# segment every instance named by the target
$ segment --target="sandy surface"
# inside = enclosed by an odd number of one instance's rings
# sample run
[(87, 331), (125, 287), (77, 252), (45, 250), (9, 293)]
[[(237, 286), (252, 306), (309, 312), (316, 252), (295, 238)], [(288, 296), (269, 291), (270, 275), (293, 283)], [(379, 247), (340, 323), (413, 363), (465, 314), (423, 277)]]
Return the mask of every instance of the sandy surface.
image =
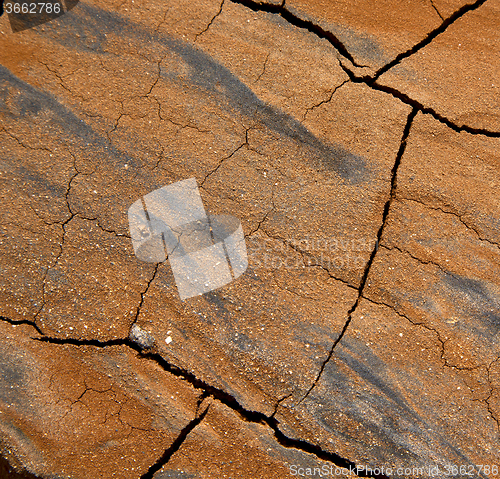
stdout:
[[(103, 2), (85, 0), (57, 19), (14, 33), (6, 13), (0, 19), (0, 191), (2, 196), (0, 250), (0, 477), (78, 479), (361, 477), (422, 478), (438, 477), (495, 478), (500, 467), (500, 150), (499, 57), (500, 5), (499, 0), (344, 1), (181, 0), (167, 4), (133, 0)], [(249, 263), (244, 273), (212, 291), (181, 299), (174, 259), (145, 261), (135, 254), (128, 212), (131, 205), (157, 189), (194, 177), (205, 209), (212, 215), (233, 215), (241, 224)]]

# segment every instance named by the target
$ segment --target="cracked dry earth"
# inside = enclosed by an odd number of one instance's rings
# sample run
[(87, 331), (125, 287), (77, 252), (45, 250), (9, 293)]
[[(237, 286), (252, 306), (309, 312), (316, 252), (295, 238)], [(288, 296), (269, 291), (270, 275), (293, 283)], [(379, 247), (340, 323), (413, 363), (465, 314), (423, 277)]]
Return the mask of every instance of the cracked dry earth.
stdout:
[[(359, 477), (495, 477), (499, 474), (500, 372), (500, 0), (401, 0), (367, 1), (288, 0), (284, 3), (248, 0), (104, 1), (82, 0), (72, 11), (44, 25), (13, 34), (5, 14), (0, 19), (1, 262), (0, 289), (0, 476), (18, 478), (193, 478), (286, 478), (321, 470), (357, 469)], [(197, 180), (206, 209), (215, 214), (231, 213), (242, 221), (250, 264), (242, 277), (215, 291), (181, 302), (169, 263), (147, 264), (134, 257), (127, 217), (128, 206), (156, 188), (191, 177)]]

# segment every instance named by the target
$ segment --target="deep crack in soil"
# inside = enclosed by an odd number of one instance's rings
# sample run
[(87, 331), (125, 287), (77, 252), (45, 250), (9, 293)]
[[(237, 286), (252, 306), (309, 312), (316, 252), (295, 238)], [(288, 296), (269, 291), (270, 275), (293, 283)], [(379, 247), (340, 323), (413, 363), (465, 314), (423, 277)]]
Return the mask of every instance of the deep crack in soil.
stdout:
[[(475, 128), (464, 124), (459, 126), (432, 108), (425, 106), (403, 92), (391, 87), (377, 83), (378, 78), (403, 60), (413, 55), (429, 44), (437, 37), (446, 31), (448, 27), (469, 12), (475, 10), (484, 4), (487, 0), (477, 0), (476, 2), (462, 6), (422, 40), (406, 51), (399, 54), (390, 62), (381, 68), (373, 75), (358, 75), (339, 59), (341, 66), (353, 83), (363, 83), (375, 90), (389, 94), (420, 112), (429, 114), (456, 132), (465, 131), (472, 134), (479, 134), (494, 138), (500, 138), (500, 132), (479, 128)], [(356, 67), (361, 68), (365, 66), (357, 64), (350, 53), (339, 39), (319, 25), (301, 18), (287, 10), (284, 3), (280, 5), (265, 3), (258, 3), (251, 0), (228, 0), (234, 3), (242, 5), (254, 11), (261, 11), (279, 15), (292, 25), (296, 27), (308, 30), (319, 38), (325, 39), (346, 59)]]
[(391, 181), (389, 197), (384, 206), (381, 225), (377, 233), (377, 239), (368, 261), (365, 267), (358, 291), (358, 295), (355, 302), (348, 312), (346, 322), (338, 337), (333, 344), (327, 357), (324, 361), (314, 382), (299, 402), (299, 404), (305, 400), (320, 380), (326, 366), (332, 357), (335, 349), (344, 336), (352, 320), (353, 315), (363, 297), (363, 293), (370, 271), (372, 265), (378, 250), (380, 242), (382, 237), (393, 199), (395, 198), (397, 185), (397, 175), (401, 160), (405, 150), (407, 141), (413, 121), (419, 110), (414, 108), (408, 116), (404, 131), (401, 140), (400, 146), (396, 156), (395, 162), (391, 172)]

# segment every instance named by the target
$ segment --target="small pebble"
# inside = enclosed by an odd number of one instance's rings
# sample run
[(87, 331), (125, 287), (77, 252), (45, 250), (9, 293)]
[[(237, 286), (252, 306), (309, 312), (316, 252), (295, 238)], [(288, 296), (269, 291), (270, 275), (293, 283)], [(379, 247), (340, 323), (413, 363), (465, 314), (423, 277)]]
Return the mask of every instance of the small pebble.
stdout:
[(141, 328), (136, 324), (134, 324), (131, 329), (129, 335), (130, 340), (134, 342), (143, 349), (151, 349), (154, 345), (155, 342), (153, 336), (149, 333)]

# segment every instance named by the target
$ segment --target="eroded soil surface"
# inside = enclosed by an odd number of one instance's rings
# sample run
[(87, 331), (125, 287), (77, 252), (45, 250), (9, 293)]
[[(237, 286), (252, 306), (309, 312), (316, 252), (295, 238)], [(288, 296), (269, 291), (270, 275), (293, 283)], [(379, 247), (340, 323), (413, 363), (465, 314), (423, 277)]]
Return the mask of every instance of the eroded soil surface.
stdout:
[[(0, 17), (0, 179), (1, 183), (0, 366), (0, 478), (106, 479), (347, 477), (425, 478), (430, 477), (493, 478), (500, 475), (500, 0), (363, 0), (358, 2), (317, 0), (180, 0), (165, 3), (139, 0), (83, 1), (63, 16), (39, 26), (13, 34), (6, 14)], [(195, 177), (206, 209), (213, 214), (232, 214), (242, 222), (249, 262), (246, 273), (222, 288), (181, 301), (169, 262), (147, 263), (134, 256), (127, 213), (131, 204), (155, 189)]]

